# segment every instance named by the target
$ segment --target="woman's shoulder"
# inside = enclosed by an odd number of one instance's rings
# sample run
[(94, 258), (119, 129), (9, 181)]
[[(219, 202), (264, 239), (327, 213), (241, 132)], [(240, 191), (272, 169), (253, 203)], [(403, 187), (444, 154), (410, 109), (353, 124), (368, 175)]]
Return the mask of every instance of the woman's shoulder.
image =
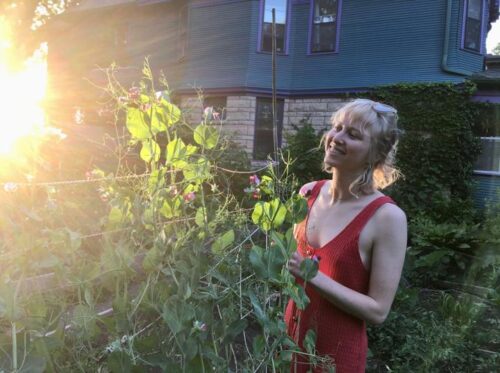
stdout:
[[(391, 203), (385, 203), (379, 207), (375, 215), (375, 219), (380, 223), (391, 226), (398, 223), (402, 223), (406, 224), (407, 220), (405, 212), (389, 197), (387, 201)], [(383, 198), (388, 196), (382, 195)]]
[(322, 180), (318, 181), (313, 181), (305, 184), (300, 188), (299, 193), (301, 196), (306, 197), (310, 196), (313, 190), (317, 183), (323, 183), (328, 180)]

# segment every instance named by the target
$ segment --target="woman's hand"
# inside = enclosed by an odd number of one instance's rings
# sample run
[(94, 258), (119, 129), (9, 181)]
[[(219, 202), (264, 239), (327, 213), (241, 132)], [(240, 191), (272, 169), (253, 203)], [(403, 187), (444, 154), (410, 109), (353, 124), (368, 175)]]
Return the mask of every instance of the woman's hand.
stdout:
[(288, 263), (288, 269), (291, 274), (297, 277), (301, 277), (301, 273), (300, 266), (304, 259), (302, 255), (297, 251), (296, 251), (289, 260)]

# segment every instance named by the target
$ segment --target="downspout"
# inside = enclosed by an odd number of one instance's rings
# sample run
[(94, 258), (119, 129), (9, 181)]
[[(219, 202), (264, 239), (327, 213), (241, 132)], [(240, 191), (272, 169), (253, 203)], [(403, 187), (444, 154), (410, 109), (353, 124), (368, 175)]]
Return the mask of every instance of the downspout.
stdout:
[(451, 18), (452, 6), (452, 0), (447, 0), (446, 19), (445, 32), (444, 45), (441, 64), (441, 68), (446, 72), (454, 74), (467, 76), (472, 75), (472, 72), (466, 70), (453, 68), (448, 65), (448, 53), (450, 41)]

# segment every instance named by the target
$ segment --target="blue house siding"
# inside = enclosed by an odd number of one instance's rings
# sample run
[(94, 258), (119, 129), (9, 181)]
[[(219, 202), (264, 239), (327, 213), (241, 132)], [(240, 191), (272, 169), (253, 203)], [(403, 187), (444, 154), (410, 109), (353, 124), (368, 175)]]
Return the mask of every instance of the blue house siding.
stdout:
[[(444, 71), (442, 67), (446, 17), (449, 5), (451, 13), (447, 62), (450, 69), (474, 72), (483, 70), (483, 55), (461, 49), (464, 8), (464, 0), (422, 0), (418, 1), (396, 0), (343, 0), (342, 5), (339, 53), (320, 55), (308, 55), (310, 4), (308, 0), (290, 1), (291, 10), (288, 54), (277, 56), (277, 89), (287, 92), (360, 89), (402, 82), (462, 82), (465, 76)], [(200, 87), (205, 89), (241, 87), (271, 89), (271, 55), (257, 52), (260, 9), (260, 0), (215, 1), (191, 2), (190, 19), (190, 40), (185, 79), (181, 88)], [(488, 6), (484, 10), (484, 27), (487, 28)]]
[(190, 8), (189, 15), (189, 21), (190, 25), (186, 72), (183, 82), (179, 88), (187, 88), (200, 87), (206, 89), (213, 88), (236, 87), (246, 86), (248, 64), (250, 51), (255, 52), (255, 45), (250, 45), (250, 35), (258, 30), (252, 27), (252, 17), (256, 18), (255, 11), (256, 1), (240, 1), (238, 2), (224, 2), (211, 5), (204, 3), (193, 3)]
[[(464, 0), (451, 0), (451, 17), (452, 21), (449, 32), (450, 38), (450, 42), (448, 50), (448, 65), (454, 69), (462, 69), (471, 73), (483, 70), (484, 59), (482, 54), (472, 51), (464, 50), (462, 47), (464, 22), (465, 2)], [(483, 2), (483, 35), (486, 35), (487, 31), (489, 14), (488, 6), (486, 1)], [(483, 38), (481, 49), (482, 51), (486, 51), (485, 38)], [(441, 1), (447, 5), (447, 1)], [(443, 33), (443, 39), (445, 36)]]

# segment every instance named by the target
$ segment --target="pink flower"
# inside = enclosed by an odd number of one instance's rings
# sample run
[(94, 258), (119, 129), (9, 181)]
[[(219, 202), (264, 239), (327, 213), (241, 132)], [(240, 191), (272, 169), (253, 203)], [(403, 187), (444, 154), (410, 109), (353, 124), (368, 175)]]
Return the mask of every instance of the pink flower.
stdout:
[(193, 324), (193, 328), (198, 331), (203, 331), (203, 332), (207, 331), (207, 326), (204, 322), (196, 320)]
[(208, 119), (211, 119), (213, 114), (213, 107), (209, 106), (204, 109), (204, 117)]
[(92, 180), (93, 177), (93, 173), (91, 171), (87, 171), (85, 174), (86, 178), (86, 180)]
[(260, 184), (260, 180), (257, 175), (253, 175), (249, 177), (249, 181), (251, 185), (252, 184), (258, 186)]
[(140, 88), (138, 87), (131, 87), (128, 92), (128, 96), (130, 100), (135, 100), (139, 99), (140, 95)]
[(192, 202), (196, 197), (195, 193), (194, 192), (190, 192), (186, 194), (183, 197), (184, 201), (190, 203), (188, 202)]
[(317, 263), (319, 263), (319, 262), (321, 259), (321, 257), (316, 255), (313, 255), (311, 259)]
[(214, 120), (219, 120), (221, 119), (220, 115), (221, 114), (217, 112), (213, 112), (212, 115)]

